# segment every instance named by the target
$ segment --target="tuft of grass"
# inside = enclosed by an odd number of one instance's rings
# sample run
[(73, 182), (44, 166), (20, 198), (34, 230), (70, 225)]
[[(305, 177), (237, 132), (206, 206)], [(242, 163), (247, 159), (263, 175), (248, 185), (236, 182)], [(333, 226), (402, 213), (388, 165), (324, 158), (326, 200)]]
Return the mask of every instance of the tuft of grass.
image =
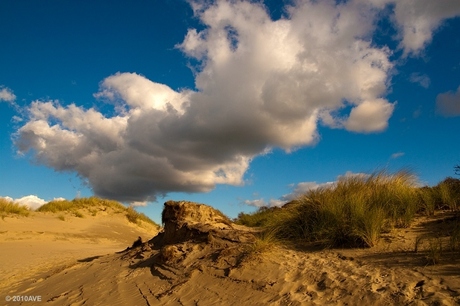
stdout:
[(59, 214), (57, 218), (61, 220), (61, 221), (65, 221), (65, 216), (61, 214), (60, 215)]
[(271, 208), (265, 207), (261, 207), (254, 213), (250, 214), (242, 213), (238, 214), (238, 216), (235, 220), (235, 223), (251, 227), (262, 227), (267, 225), (273, 217), (274, 213), (274, 210), (279, 210), (280, 208), (275, 207)]
[(84, 216), (81, 212), (77, 211), (74, 211), (73, 213), (75, 217), (82, 218), (84, 218)]
[(7, 200), (3, 198), (0, 198), (0, 212), (3, 220), (5, 216), (13, 214), (16, 215), (25, 216), (29, 216), (30, 212), (29, 208)]
[(436, 186), (438, 191), (441, 202), (451, 210), (458, 210), (460, 203), (460, 180), (448, 177)]
[(459, 252), (460, 250), (460, 222), (457, 218), (457, 221), (450, 235), (450, 241), (449, 241), (452, 252), (453, 251)]
[(340, 179), (333, 185), (312, 190), (280, 209), (261, 209), (253, 214), (241, 214), (237, 220), (239, 224), (261, 226), (274, 232), (279, 240), (310, 241), (322, 241), (332, 246), (359, 246), (372, 247), (378, 243), (381, 233), (393, 227), (408, 227), (419, 208), (416, 178), (410, 173), (406, 171), (401, 171), (394, 174), (388, 174), (384, 172), (378, 172), (368, 176), (347, 176)]
[(419, 190), (420, 194), (420, 200), (425, 211), (429, 215), (436, 210), (444, 210), (448, 209), (454, 211), (459, 210), (460, 206), (460, 180), (448, 177), (442, 181), (434, 187), (424, 187)]
[(442, 240), (439, 238), (432, 238), (427, 242), (429, 242), (428, 253), (426, 257), (428, 264), (435, 265), (439, 263), (440, 263), (443, 253), (443, 247)]
[(126, 216), (129, 222), (140, 225), (142, 223), (140, 222), (145, 222), (155, 226), (158, 226), (155, 222), (145, 215), (145, 214), (137, 212), (133, 207), (129, 207), (127, 208), (126, 209)]
[(437, 208), (436, 201), (437, 203), (437, 198), (436, 193), (433, 188), (427, 187), (423, 187), (418, 190), (418, 191), (420, 207), (420, 212), (424, 212), (425, 214), (429, 216), (433, 216)]
[(266, 231), (262, 231), (256, 235), (256, 239), (255, 241), (250, 247), (248, 251), (252, 254), (261, 254), (271, 250), (272, 249), (279, 243), (279, 241), (276, 236), (275, 232), (271, 230), (264, 230)]

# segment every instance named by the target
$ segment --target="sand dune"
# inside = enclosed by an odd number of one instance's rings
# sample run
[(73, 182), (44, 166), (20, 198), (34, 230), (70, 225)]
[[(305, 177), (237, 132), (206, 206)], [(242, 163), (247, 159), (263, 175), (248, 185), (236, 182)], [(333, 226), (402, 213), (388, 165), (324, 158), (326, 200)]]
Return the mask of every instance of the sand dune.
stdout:
[[(62, 265), (71, 264), (81, 258), (105, 254), (110, 254), (123, 249), (130, 245), (140, 236), (146, 241), (159, 231), (155, 227), (144, 223), (140, 226), (130, 223), (123, 215), (107, 212), (93, 216), (86, 214), (84, 218), (75, 217), (70, 214), (34, 213), (28, 217), (6, 217), (0, 221), (0, 292), (2, 292), (17, 282), (26, 279), (34, 273), (50, 269)], [(65, 217), (64, 222), (57, 216)]]
[[(2, 287), (0, 293), (2, 297), (8, 295), (41, 295), (43, 304), (56, 305), (457, 305), (460, 301), (460, 265), (456, 255), (449, 255), (436, 265), (427, 265), (425, 252), (414, 252), (415, 237), (425, 234), (429, 235), (434, 226), (442, 226), (446, 216), (440, 214), (437, 220), (419, 219), (417, 224), (410, 229), (399, 230), (388, 234), (377, 247), (370, 249), (321, 249), (311, 245), (296, 249), (277, 246), (262, 254), (257, 254), (252, 247), (255, 240), (254, 231), (228, 222), (209, 207), (188, 203), (171, 202), (164, 208), (165, 231), (138, 247), (116, 253), (139, 235), (141, 231), (122, 220), (100, 219), (73, 220), (67, 224), (66, 235), (48, 233), (37, 225), (33, 232), (24, 232), (22, 224), (41, 222), (38, 218), (1, 221), (1, 246), (9, 245), (11, 257), (16, 250), (16, 267), (31, 265), (32, 255), (23, 254), (25, 244), (33, 241), (39, 245), (47, 246), (52, 250), (49, 256), (39, 252), (34, 264), (47, 269), (32, 269), (24, 272), (22, 282)], [(58, 266), (59, 256), (68, 251), (69, 257)], [(81, 222), (94, 223), (85, 228)], [(22, 305), (12, 302), (6, 305)], [(9, 241), (15, 234), (17, 239)], [(6, 271), (7, 275), (12, 275), (12, 271)]]

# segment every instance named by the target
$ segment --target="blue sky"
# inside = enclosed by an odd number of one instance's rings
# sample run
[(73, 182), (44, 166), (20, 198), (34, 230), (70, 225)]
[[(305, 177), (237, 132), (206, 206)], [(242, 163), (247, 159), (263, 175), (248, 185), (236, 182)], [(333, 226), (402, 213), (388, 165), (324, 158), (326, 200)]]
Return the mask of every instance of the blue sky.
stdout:
[(97, 0), (85, 5), (78, 1), (22, 1), (4, 0), (0, 5), (0, 196), (36, 202), (96, 195), (139, 205), (138, 209), (158, 221), (163, 201), (184, 199), (210, 204), (233, 218), (241, 211), (249, 212), (261, 205), (278, 205), (296, 194), (349, 173), (367, 173), (382, 169), (393, 171), (408, 167), (418, 176), (422, 184), (433, 185), (454, 173), (453, 168), (460, 160), (460, 5), (457, 0), (433, 1), (426, 0), (272, 1), (105, 1)]

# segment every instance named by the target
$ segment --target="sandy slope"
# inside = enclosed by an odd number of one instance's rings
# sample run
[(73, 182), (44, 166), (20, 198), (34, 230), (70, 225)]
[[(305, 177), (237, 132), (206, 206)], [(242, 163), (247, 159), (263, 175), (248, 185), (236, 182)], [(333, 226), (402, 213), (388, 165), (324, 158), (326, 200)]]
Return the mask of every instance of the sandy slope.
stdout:
[[(99, 212), (96, 216), (86, 214), (84, 218), (78, 218), (69, 214), (33, 213), (28, 217), (7, 217), (0, 221), (0, 292), (9, 288), (13, 284), (24, 279), (37, 272), (49, 270), (58, 266), (72, 263), (80, 259), (92, 256), (108, 254), (122, 250), (129, 246), (140, 236), (146, 241), (157, 233), (157, 229), (149, 225), (145, 224), (141, 227), (129, 222), (123, 215), (107, 212), (103, 213)], [(58, 219), (57, 215), (65, 215), (65, 221)]]
[[(101, 256), (95, 256), (109, 251), (109, 244), (101, 253), (98, 245), (84, 256), (40, 273), (30, 273), (28, 278), (20, 284), (0, 290), (1, 299), (8, 294), (41, 295), (43, 302), (52, 305), (457, 305), (460, 301), (460, 267), (458, 255), (447, 254), (440, 264), (427, 267), (424, 252), (414, 253), (414, 240), (417, 235), (429, 235), (433, 230), (433, 226), (443, 226), (443, 221), (420, 220), (413, 228), (394, 232), (388, 235), (377, 248), (362, 250), (316, 250), (312, 248), (300, 250), (277, 247), (262, 256), (247, 252), (252, 233), (243, 228), (221, 223), (217, 226), (213, 225), (182, 223), (170, 227), (174, 232), (162, 233), (140, 247), (118, 253)], [(82, 237), (68, 238), (80, 245)], [(7, 305), (17, 305), (22, 303), (7, 303)], [(53, 243), (64, 244), (58, 240)]]

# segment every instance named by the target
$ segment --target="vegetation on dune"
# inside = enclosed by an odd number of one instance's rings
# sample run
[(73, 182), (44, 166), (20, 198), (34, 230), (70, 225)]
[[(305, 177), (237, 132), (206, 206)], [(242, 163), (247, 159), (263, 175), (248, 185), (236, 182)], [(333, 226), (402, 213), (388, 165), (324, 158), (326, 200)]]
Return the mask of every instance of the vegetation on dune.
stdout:
[(113, 210), (116, 213), (124, 213), (129, 221), (140, 225), (141, 221), (158, 226), (158, 225), (144, 214), (136, 212), (132, 207), (127, 208), (119, 202), (95, 197), (91, 197), (89, 198), (78, 198), (70, 201), (66, 200), (58, 200), (52, 201), (38, 208), (37, 211), (42, 212), (50, 212), (54, 213), (61, 212), (70, 212), (75, 216), (81, 218), (85, 217), (80, 210), (88, 210), (92, 216), (97, 215), (98, 211), (106, 211), (108, 208)]
[(27, 216), (31, 213), (30, 212), (29, 208), (7, 200), (3, 198), (0, 198), (0, 211), (2, 219), (3, 219), (8, 215), (15, 214), (13, 215)]
[(141, 221), (157, 226), (159, 226), (157, 224), (143, 213), (141, 213), (137, 212), (134, 208), (130, 207), (126, 208), (126, 216), (128, 220), (129, 221), (136, 224), (140, 224)]
[(43, 205), (36, 210), (42, 212), (52, 212), (54, 213), (64, 211), (69, 211), (74, 212), (79, 209), (87, 209), (93, 211), (98, 207), (102, 210), (104, 210), (107, 208), (112, 208), (114, 211), (119, 212), (126, 210), (126, 207), (120, 203), (115, 201), (103, 199), (95, 197), (91, 197), (87, 198), (77, 198), (71, 201), (65, 200), (55, 200)]
[(266, 231), (274, 233), (277, 238), (283, 241), (321, 241), (334, 246), (363, 246), (372, 247), (377, 243), (382, 233), (396, 227), (402, 228), (410, 226), (411, 222), (417, 213), (433, 214), (436, 209), (446, 209), (457, 210), (460, 204), (460, 180), (448, 178), (434, 187), (418, 187), (416, 177), (407, 171), (401, 171), (394, 174), (382, 172), (375, 173), (369, 176), (348, 176), (340, 179), (334, 185), (312, 190), (281, 208), (262, 208), (252, 214), (240, 214), (235, 222), (245, 225), (261, 227)]

